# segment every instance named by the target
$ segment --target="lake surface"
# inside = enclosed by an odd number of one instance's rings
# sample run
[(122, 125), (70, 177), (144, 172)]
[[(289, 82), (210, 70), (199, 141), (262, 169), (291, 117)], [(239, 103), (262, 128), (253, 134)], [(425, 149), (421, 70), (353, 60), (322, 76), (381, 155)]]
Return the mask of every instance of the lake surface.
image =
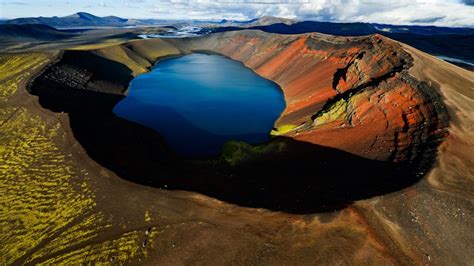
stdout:
[(181, 27), (180, 27), (168, 29), (168, 31), (164, 33), (156, 34), (142, 34), (137, 36), (144, 39), (155, 38), (179, 38), (192, 37), (196, 37), (201, 36), (207, 34), (207, 33), (203, 28), (194, 26), (183, 26)]
[(131, 83), (127, 96), (114, 107), (114, 113), (121, 117), (154, 129), (163, 137), (171, 148), (179, 155), (187, 157), (194, 157), (218, 155), (221, 151), (224, 143), (230, 140), (244, 141), (251, 144), (256, 144), (267, 141), (275, 121), (284, 109), (285, 105), (283, 94), (278, 85), (259, 76), (239, 62), (217, 55), (195, 53), (185, 56), (161, 61), (148, 73), (137, 76)]

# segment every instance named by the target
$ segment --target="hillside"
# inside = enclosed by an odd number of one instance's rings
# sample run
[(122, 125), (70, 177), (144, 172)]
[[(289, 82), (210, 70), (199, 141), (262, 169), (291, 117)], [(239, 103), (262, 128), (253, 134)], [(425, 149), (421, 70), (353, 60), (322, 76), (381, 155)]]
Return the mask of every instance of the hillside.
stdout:
[[(66, 51), (53, 55), (39, 53), (2, 55), (1, 100), (2, 128), (0, 156), (2, 183), (0, 190), (8, 210), (2, 212), (4, 244), (0, 249), (6, 264), (43, 262), (47, 264), (88, 262), (169, 263), (267, 264), (286, 263), (435, 264), (461, 264), (472, 261), (472, 224), (474, 213), (472, 206), (472, 129), (473, 74), (408, 46), (377, 35), (353, 38), (328, 36), (320, 34), (277, 35), (254, 31), (238, 31), (191, 39), (170, 40), (140, 40), (93, 50)], [(229, 143), (221, 157), (210, 161), (188, 162), (175, 157), (156, 132), (116, 117), (110, 110), (124, 95), (132, 77), (147, 71), (157, 60), (193, 51), (203, 50), (220, 53), (242, 62), (257, 73), (278, 83), (284, 92), (287, 108), (276, 124), (275, 137), (270, 143), (254, 147), (240, 143)], [(46, 212), (42, 206), (50, 206)]]
[(1, 42), (11, 42), (39, 40), (46, 41), (60, 40), (74, 36), (74, 34), (66, 32), (61, 31), (54, 28), (46, 25), (36, 24), (32, 24), (12, 25), (6, 24), (4, 25), (0, 24), (0, 32)]
[(267, 25), (240, 27), (232, 26), (209, 29), (213, 32), (221, 32), (237, 30), (241, 30), (244, 28), (261, 30), (269, 33), (288, 34), (300, 34), (312, 32), (316, 32), (340, 36), (361, 36), (371, 34), (380, 34), (388, 37), (408, 44), (418, 49), (436, 56), (444, 56), (446, 60), (459, 65), (468, 69), (472, 69), (474, 64), (474, 42), (472, 41), (474, 37), (474, 29), (470, 28), (457, 28), (426, 26), (408, 26), (389, 25), (369, 23), (339, 23), (308, 21), (303, 21), (290, 24), (279, 23)]
[(295, 23), (298, 21), (291, 19), (283, 18), (272, 16), (262, 16), (262, 17), (249, 20), (243, 20), (245, 21), (237, 20), (227, 20), (225, 19), (218, 22), (209, 21), (207, 22), (199, 22), (202, 23), (209, 24), (221, 27), (247, 27), (266, 26), (279, 23), (287, 25), (290, 25)]
[(85, 27), (123, 27), (127, 26), (164, 24), (177, 26), (182, 25), (204, 25), (214, 27), (220, 27), (224, 26), (228, 27), (233, 26), (245, 27), (264, 26), (279, 23), (286, 25), (290, 25), (296, 22), (295, 20), (269, 16), (265, 16), (245, 21), (237, 20), (205, 21), (178, 20), (174, 21), (173, 20), (169, 21), (157, 19), (128, 19), (112, 16), (99, 17), (89, 13), (83, 12), (79, 12), (68, 16), (60, 17), (35, 17), (19, 18), (8, 20), (0, 21), (0, 24), (12, 24), (16, 25), (33, 24), (39, 24), (48, 25), (54, 27), (64, 28)]
[(289, 25), (296, 23), (298, 21), (291, 19), (283, 18), (272, 16), (263, 16), (251, 22), (249, 26), (261, 26), (275, 24), (280, 23), (284, 24)]
[(42, 24), (54, 27), (74, 27), (97, 26), (127, 26), (128, 19), (125, 19), (114, 16), (99, 17), (85, 12), (80, 12), (64, 17), (38, 17), (20, 18), (4, 21), (1, 23), (18, 25), (29, 24)]

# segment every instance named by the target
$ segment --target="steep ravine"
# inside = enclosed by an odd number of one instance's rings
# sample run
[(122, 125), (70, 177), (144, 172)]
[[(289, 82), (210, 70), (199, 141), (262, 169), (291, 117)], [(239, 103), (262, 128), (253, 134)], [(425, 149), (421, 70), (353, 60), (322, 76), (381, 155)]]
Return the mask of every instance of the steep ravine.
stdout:
[[(328, 36), (319, 34), (289, 35), (276, 35), (253, 31), (241, 31), (217, 34), (202, 38), (167, 40), (142, 40), (92, 51), (65, 51), (57, 62), (45, 70), (29, 87), (31, 93), (38, 96), (42, 106), (57, 112), (68, 113), (72, 130), (76, 139), (94, 160), (126, 179), (139, 183), (166, 188), (195, 191), (235, 204), (303, 213), (329, 210), (342, 207), (354, 201), (399, 190), (415, 183), (432, 164), (437, 146), (446, 133), (448, 115), (435, 90), (427, 84), (416, 80), (408, 74), (413, 59), (399, 45), (378, 35), (354, 38)], [(276, 123), (276, 137), (269, 143), (254, 147), (240, 143), (228, 143), (220, 159), (204, 161), (188, 161), (175, 157), (155, 131), (117, 117), (111, 111), (114, 105), (123, 98), (130, 80), (135, 76), (146, 71), (159, 59), (191, 52), (197, 50), (206, 50), (222, 54), (241, 62), (262, 76), (278, 83), (284, 92), (287, 108)]]

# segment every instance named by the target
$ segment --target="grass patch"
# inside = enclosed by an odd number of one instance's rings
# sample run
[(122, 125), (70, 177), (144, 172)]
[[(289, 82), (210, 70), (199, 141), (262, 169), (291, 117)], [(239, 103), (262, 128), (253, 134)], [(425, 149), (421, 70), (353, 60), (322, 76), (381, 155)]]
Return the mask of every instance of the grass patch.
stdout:
[(72, 47), (68, 50), (94, 50), (101, 49), (105, 48), (122, 44), (126, 42), (126, 40), (122, 39), (109, 39), (102, 42), (95, 43), (91, 44), (87, 44), (77, 45), (73, 47)]
[(264, 159), (270, 157), (274, 154), (282, 152), (286, 149), (286, 145), (285, 141), (281, 140), (273, 140), (271, 142), (254, 146), (240, 141), (229, 141), (224, 145), (222, 154), (221, 159), (231, 166), (235, 166), (250, 162)]

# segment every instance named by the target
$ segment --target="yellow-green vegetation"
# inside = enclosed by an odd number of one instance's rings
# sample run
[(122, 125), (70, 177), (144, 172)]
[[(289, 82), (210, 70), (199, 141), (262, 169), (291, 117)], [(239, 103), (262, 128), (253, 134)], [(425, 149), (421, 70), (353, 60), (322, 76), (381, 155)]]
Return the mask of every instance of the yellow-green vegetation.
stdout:
[(346, 100), (344, 99), (340, 99), (340, 100), (336, 102), (331, 105), (324, 111), (319, 114), (314, 121), (314, 125), (317, 126), (337, 121), (346, 119), (347, 111), (347, 107), (348, 105)]
[(87, 241), (92, 240), (97, 237), (99, 231), (111, 227), (111, 224), (100, 225), (104, 224), (104, 215), (100, 213), (95, 213), (74, 222), (65, 230), (43, 246), (38, 252), (33, 253), (27, 260), (28, 263), (39, 261), (43, 258), (63, 253), (63, 249), (78, 246), (83, 246)]
[(285, 151), (286, 145), (285, 140), (274, 140), (268, 143), (253, 146), (244, 142), (236, 141), (229, 141), (224, 145), (222, 154), (221, 159), (231, 166), (236, 166), (240, 164), (257, 160), (268, 157), (281, 152)]
[(48, 59), (45, 54), (37, 53), (34, 54), (30, 53), (26, 53), (22, 54), (0, 54), (0, 81), (4, 81), (7, 79), (17, 75), (25, 70), (32, 71), (41, 66), (40, 62), (44, 62)]
[(106, 40), (101, 42), (89, 44), (78, 45), (71, 48), (69, 49), (74, 50), (89, 50), (100, 49), (113, 46), (119, 45), (127, 41), (124, 39), (108, 39)]
[(31, 114), (21, 106), (8, 121), (2, 127), (2, 133), (0, 137), (0, 175), (1, 179), (0, 188), (0, 209), (1, 243), (0, 252), (5, 263), (9, 264), (27, 254), (46, 241), (53, 235), (71, 225), (77, 217), (94, 206), (93, 198), (87, 185), (76, 186), (70, 181), (75, 177), (70, 155), (63, 154), (51, 140), (57, 135), (58, 123), (46, 123), (39, 117)]
[[(153, 240), (156, 236), (158, 232), (156, 228), (152, 228), (147, 235), (142, 231), (134, 231), (115, 236), (101, 242), (83, 247), (72, 251), (68, 253), (62, 254), (41, 263), (39, 265), (66, 265), (107, 263), (110, 264), (120, 264), (131, 259), (136, 258), (140, 259), (148, 256), (149, 249), (153, 247)], [(142, 243), (148, 243), (145, 245)]]
[(152, 66), (151, 62), (155, 62), (160, 57), (171, 55), (177, 55), (181, 53), (176, 47), (162, 40), (148, 40), (145, 42), (138, 40), (124, 44), (120, 42), (112, 42), (108, 44), (94, 44), (94, 46), (88, 46), (82, 47), (81, 45), (70, 50), (86, 50), (95, 49), (90, 52), (100, 56), (122, 64), (129, 68), (134, 76), (147, 72), (148, 68)]
[(147, 71), (147, 67), (149, 67), (152, 65), (148, 61), (136, 55), (134, 57), (134, 53), (127, 53), (127, 48), (120, 45), (113, 46), (101, 49), (95, 51), (96, 54), (109, 59), (116, 62), (119, 62), (125, 65), (133, 71), (132, 75), (137, 75), (143, 73)]
[[(144, 232), (135, 230), (124, 230), (111, 215), (105, 215), (98, 209), (89, 173), (75, 164), (71, 152), (62, 149), (61, 143), (65, 140), (59, 122), (53, 117), (49, 118), (37, 115), (33, 106), (27, 104), (29, 95), (19, 89), (20, 84), (25, 84), (29, 77), (43, 65), (49, 62), (47, 54), (0, 54), (0, 194), (0, 265), (45, 263), (50, 264), (77, 264), (89, 262), (110, 262), (111, 258), (120, 264), (137, 256), (146, 257), (148, 250), (142, 247)], [(157, 233), (152, 231), (147, 233), (148, 249), (151, 245), (151, 237)]]
[(58, 122), (46, 122), (23, 107), (9, 104), (9, 100), (17, 92), (19, 84), (24, 83), (30, 75), (48, 60), (46, 54), (18, 54), (8, 55), (0, 55), (0, 105), (1, 123), (0, 146), (0, 198), (0, 264), (10, 264), (27, 256), (48, 239), (68, 225), (86, 209), (91, 208), (94, 204), (87, 185), (76, 187), (70, 183), (74, 171), (69, 156), (61, 152), (51, 139), (56, 137), (59, 126)]
[(299, 126), (295, 125), (289, 124), (285, 124), (277, 128), (275, 129), (277, 130), (272, 130), (270, 134), (275, 136), (279, 135), (283, 135), (290, 132), (294, 130)]
[(359, 105), (361, 100), (365, 99), (369, 96), (367, 96), (367, 91), (363, 91), (352, 95), (351, 96), (348, 100), (348, 104), (350, 104), (352, 106), (357, 106)]
[(150, 222), (151, 220), (150, 210), (149, 212), (148, 209), (145, 213), (145, 222)]
[(151, 61), (156, 61), (158, 58), (170, 55), (178, 55), (182, 52), (175, 46), (162, 39), (151, 39), (146, 41), (142, 40), (138, 40), (129, 42), (129, 47), (138, 54), (143, 57)]
[(47, 62), (47, 58), (46, 54), (36, 53), (37, 54), (27, 53), (22, 54), (0, 54), (0, 82), (1, 86), (0, 95), (0, 104), (6, 102), (16, 91), (20, 82), (26, 80), (27, 77), (30, 76), (33, 71), (42, 66), (43, 63)]

